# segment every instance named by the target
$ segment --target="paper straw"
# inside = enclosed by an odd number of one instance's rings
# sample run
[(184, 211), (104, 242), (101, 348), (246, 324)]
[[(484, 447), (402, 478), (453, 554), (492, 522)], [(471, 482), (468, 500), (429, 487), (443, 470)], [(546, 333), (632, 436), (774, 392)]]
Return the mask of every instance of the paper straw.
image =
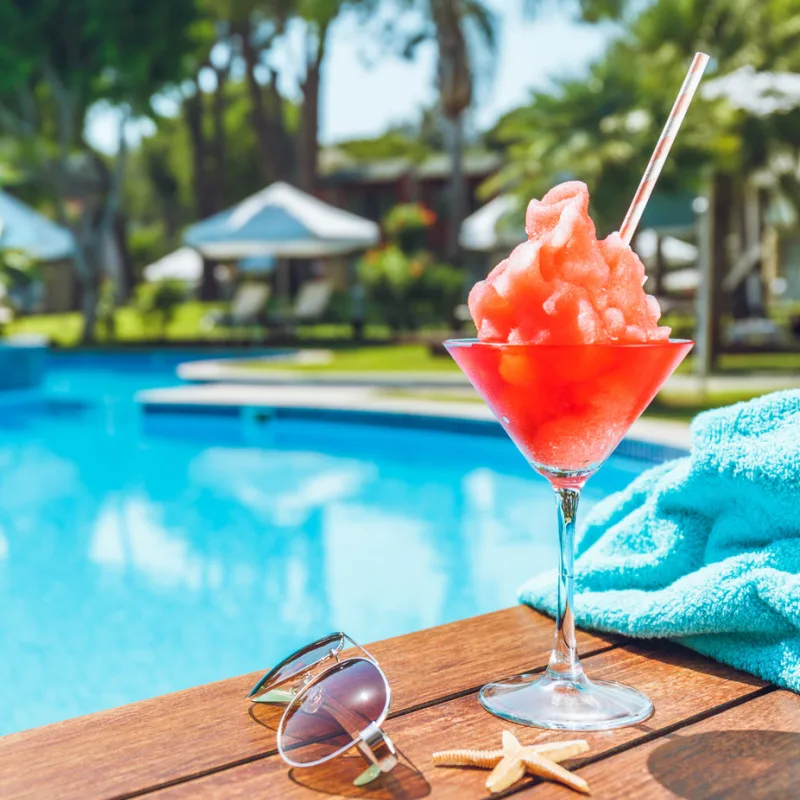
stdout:
[(630, 244), (631, 239), (662, 170), (664, 164), (709, 60), (709, 55), (699, 52), (695, 55), (646, 169), (620, 229), (620, 236), (626, 244)]

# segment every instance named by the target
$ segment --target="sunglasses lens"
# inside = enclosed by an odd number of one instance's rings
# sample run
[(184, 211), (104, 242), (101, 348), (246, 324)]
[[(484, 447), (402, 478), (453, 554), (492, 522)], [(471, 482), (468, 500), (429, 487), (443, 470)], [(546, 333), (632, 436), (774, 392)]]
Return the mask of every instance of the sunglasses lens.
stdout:
[(257, 690), (258, 695), (265, 692), (307, 669), (330, 655), (332, 650), (339, 652), (343, 643), (343, 634), (333, 634), (297, 653), (278, 666), (262, 680)]
[(356, 741), (360, 733), (372, 723), (379, 723), (387, 708), (388, 700), (386, 685), (382, 674), (375, 664), (365, 659), (353, 659), (338, 665), (296, 699), (286, 711), (277, 737), (282, 756), (291, 764), (300, 765), (323, 761)]

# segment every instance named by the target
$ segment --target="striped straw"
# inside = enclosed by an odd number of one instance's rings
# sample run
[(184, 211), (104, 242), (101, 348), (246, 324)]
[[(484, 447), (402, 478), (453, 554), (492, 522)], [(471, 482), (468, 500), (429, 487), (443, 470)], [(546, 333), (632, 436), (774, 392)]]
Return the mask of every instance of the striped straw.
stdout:
[(640, 183), (620, 229), (620, 236), (626, 244), (630, 242), (662, 170), (664, 164), (709, 60), (709, 55), (700, 52), (696, 53)]

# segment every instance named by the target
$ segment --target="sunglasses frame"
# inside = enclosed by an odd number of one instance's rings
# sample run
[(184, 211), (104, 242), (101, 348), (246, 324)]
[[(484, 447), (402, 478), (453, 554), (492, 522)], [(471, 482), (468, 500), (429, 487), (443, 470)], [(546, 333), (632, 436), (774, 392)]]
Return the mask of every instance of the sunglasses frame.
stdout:
[(374, 658), (351, 638), (342, 632), (333, 632), (310, 643), (290, 654), (261, 677), (247, 696), (253, 702), (275, 702), (267, 698), (271, 690), (268, 685), (280, 674), (281, 670), (295, 660), (327, 644), (337, 644), (330, 651), (291, 675), (277, 681), (272, 689), (291, 680), (296, 681), (304, 676), (325, 660), (332, 657), (338, 662), (338, 656), (345, 648), (345, 642), (350, 642), (351, 645), (367, 654), (372, 661), (376, 663)]
[[(335, 632), (316, 640), (288, 656), (266, 673), (256, 684), (248, 696), (252, 702), (269, 703), (286, 703), (277, 731), (277, 743), (280, 756), (289, 766), (301, 768), (313, 767), (330, 761), (356, 746), (371, 766), (354, 781), (355, 785), (363, 785), (394, 768), (398, 762), (395, 746), (390, 738), (380, 727), (387, 718), (391, 702), (391, 686), (376, 659), (364, 648), (343, 632)], [(287, 755), (282, 744), (284, 726), (291, 709), (301, 704), (308, 693), (321, 684), (328, 677), (352, 662), (365, 661), (375, 668), (383, 681), (385, 692), (385, 703), (381, 714), (347, 744), (331, 754), (312, 762), (295, 762)], [(270, 682), (280, 675), (281, 670), (295, 660), (328, 644), (333, 645), (328, 653), (274, 684), (271, 688)], [(339, 655), (345, 648), (346, 641), (364, 654), (341, 659)], [(311, 672), (329, 658), (335, 658), (335, 663), (327, 666), (316, 674)], [(295, 685), (288, 691), (282, 691), (275, 688), (289, 681), (294, 681)], [(302, 683), (298, 689), (296, 684), (299, 679)]]

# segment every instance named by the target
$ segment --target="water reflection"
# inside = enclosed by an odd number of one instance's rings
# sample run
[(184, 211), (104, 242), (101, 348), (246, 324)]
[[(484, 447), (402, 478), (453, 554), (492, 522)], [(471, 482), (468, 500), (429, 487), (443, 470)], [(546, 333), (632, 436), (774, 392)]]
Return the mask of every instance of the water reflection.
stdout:
[[(103, 378), (94, 372), (89, 382), (59, 373), (57, 392), (78, 394), (86, 408), (71, 415), (31, 412), (24, 425), (4, 427), (0, 453), (0, 632), (5, 654), (0, 661), (0, 734), (269, 666), (292, 649), (333, 629), (344, 629), (365, 642), (513, 604), (517, 587), (538, 567), (555, 563), (554, 511), (549, 487), (530, 472), (508, 442), (499, 439), (469, 440), (456, 435), (293, 421), (258, 433), (244, 447), (242, 431), (193, 421), (191, 437), (172, 420), (158, 436), (144, 433), (130, 401), (133, 389), (106, 389), (97, 407), (87, 401)], [(629, 467), (609, 466), (597, 495), (630, 479)]]
[(222, 569), (218, 561), (207, 562), (192, 551), (189, 544), (179, 531), (170, 531), (163, 525), (161, 508), (151, 503), (144, 497), (115, 497), (101, 503), (89, 548), (89, 560), (100, 566), (122, 571), (128, 568), (142, 572), (156, 586), (174, 589), (180, 587), (199, 592), (206, 582), (206, 571), (217, 577), (211, 582), (220, 585)]

